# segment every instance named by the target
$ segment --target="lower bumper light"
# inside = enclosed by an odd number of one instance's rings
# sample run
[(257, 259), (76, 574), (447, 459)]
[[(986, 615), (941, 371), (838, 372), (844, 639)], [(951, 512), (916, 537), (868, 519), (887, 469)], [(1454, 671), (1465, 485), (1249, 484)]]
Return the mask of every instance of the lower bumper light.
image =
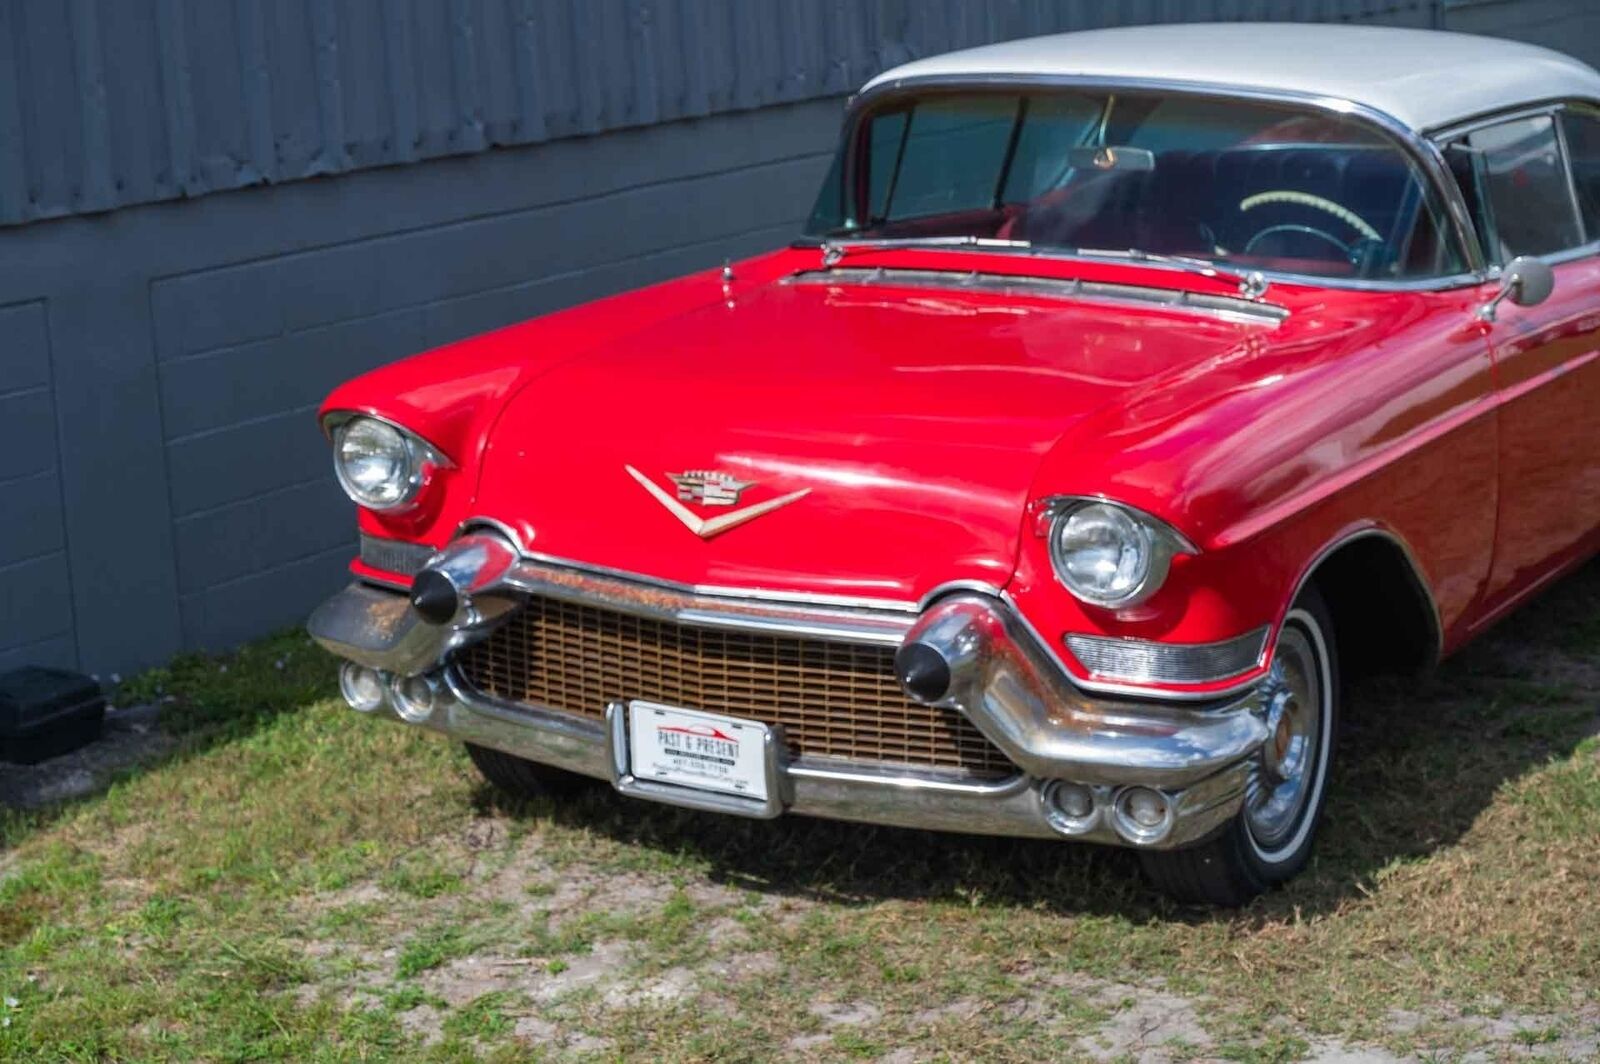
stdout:
[(1040, 801), (1047, 821), (1053, 829), (1065, 835), (1074, 836), (1086, 834), (1095, 829), (1100, 821), (1100, 810), (1093, 790), (1086, 785), (1059, 780), (1053, 780), (1046, 784), (1040, 792)]
[(1115, 798), (1112, 810), (1112, 823), (1118, 834), (1133, 845), (1151, 845), (1162, 841), (1171, 832), (1174, 822), (1174, 809), (1167, 797), (1154, 789), (1136, 786), (1122, 789)]
[(432, 716), (439, 698), (436, 684), (429, 678), (422, 676), (414, 676), (396, 680), (393, 687), (393, 703), (395, 710), (402, 719), (414, 724), (424, 723)]
[(340, 669), (339, 680), (341, 692), (350, 707), (360, 712), (371, 713), (382, 707), (385, 700), (385, 685), (379, 671), (347, 661)]

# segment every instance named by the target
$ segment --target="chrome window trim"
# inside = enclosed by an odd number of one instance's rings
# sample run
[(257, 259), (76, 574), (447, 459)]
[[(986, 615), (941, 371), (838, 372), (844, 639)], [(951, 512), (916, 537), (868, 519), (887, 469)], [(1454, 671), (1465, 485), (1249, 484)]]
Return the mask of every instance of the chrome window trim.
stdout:
[[(1175, 93), (1217, 99), (1251, 100), (1307, 108), (1330, 115), (1367, 122), (1392, 138), (1419, 164), (1423, 176), (1439, 194), (1453, 225), (1457, 250), (1462, 252), (1469, 272), (1438, 277), (1390, 281), (1340, 279), (1260, 269), (1268, 278), (1309, 286), (1384, 291), (1441, 291), (1483, 281), (1487, 265), (1465, 202), (1435, 141), (1388, 113), (1351, 100), (1283, 89), (1228, 87), (1180, 80), (1032, 74), (1020, 75), (999, 73), (984, 75), (926, 75), (900, 78), (871, 87), (850, 98), (842, 143), (847, 150), (855, 142), (855, 129), (864, 111), (885, 99), (929, 89), (1099, 88), (1115, 92), (1137, 91)], [(847, 167), (840, 175), (847, 188), (854, 176)]]
[(1510, 109), (1486, 113), (1428, 131), (1428, 138), (1440, 146), (1466, 135), (1507, 122), (1546, 115), (1554, 115), (1568, 108), (1570, 101), (1561, 100), (1522, 104)]
[[(1600, 233), (1590, 235), (1582, 203), (1579, 197), (1565, 126), (1560, 117), (1564, 112), (1578, 108), (1586, 108), (1595, 112), (1594, 117), (1600, 121), (1600, 103), (1587, 100), (1562, 99), (1483, 115), (1430, 132), (1429, 137), (1441, 154), (1448, 145), (1476, 132), (1503, 124), (1529, 118), (1548, 116), (1552, 121), (1564, 170), (1570, 203), (1584, 242), (1572, 249), (1535, 256), (1550, 265), (1559, 265), (1600, 254)], [(1504, 264), (1489, 262), (1486, 267), (1485, 280), (1499, 278)]]
[[(1600, 254), (1600, 239), (1596, 239), (1582, 246), (1565, 251), (1538, 257), (1543, 261), (1552, 265), (1559, 265), (1591, 257)], [(1498, 268), (1494, 276), (1499, 277)]]
[(1563, 107), (1558, 111), (1551, 112), (1552, 123), (1556, 138), (1567, 189), (1573, 213), (1581, 240), (1578, 246), (1581, 247), (1593, 242), (1593, 237), (1589, 234), (1582, 203), (1579, 197), (1565, 125), (1561, 118), (1561, 113), (1567, 109)]

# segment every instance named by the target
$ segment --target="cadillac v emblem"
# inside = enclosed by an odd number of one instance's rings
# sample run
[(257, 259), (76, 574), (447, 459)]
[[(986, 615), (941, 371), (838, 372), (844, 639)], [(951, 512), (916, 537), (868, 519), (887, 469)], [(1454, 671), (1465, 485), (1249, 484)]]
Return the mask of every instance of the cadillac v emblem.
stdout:
[(707, 506), (731, 506), (736, 504), (744, 491), (755, 483), (742, 481), (725, 472), (717, 471), (692, 470), (679, 474), (666, 474), (677, 485), (677, 496), (680, 501), (696, 503)]
[(676, 497), (632, 466), (627, 464), (625, 471), (687, 528), (703, 539), (707, 539), (785, 506), (809, 494), (810, 489), (804, 489), (728, 512), (709, 519), (700, 517), (683, 504), (689, 502), (705, 506), (727, 507), (736, 505), (745, 490), (755, 486), (755, 482), (742, 481), (724, 472), (698, 470), (666, 475), (677, 487)]

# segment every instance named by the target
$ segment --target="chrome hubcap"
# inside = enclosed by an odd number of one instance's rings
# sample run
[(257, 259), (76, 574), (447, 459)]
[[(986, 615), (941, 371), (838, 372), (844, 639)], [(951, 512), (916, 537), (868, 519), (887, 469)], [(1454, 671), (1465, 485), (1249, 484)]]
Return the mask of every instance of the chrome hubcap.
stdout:
[(1280, 846), (1293, 835), (1301, 821), (1313, 789), (1316, 756), (1322, 740), (1322, 684), (1317, 658), (1310, 639), (1297, 628), (1287, 626), (1281, 635), (1272, 665), (1266, 715), (1267, 734), (1248, 788), (1245, 811), (1245, 822), (1255, 841), (1266, 851)]

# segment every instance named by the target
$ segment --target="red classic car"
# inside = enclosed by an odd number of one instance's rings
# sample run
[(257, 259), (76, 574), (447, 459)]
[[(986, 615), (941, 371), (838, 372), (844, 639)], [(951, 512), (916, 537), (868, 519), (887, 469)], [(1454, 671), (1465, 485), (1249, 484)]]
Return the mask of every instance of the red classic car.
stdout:
[(839, 153), (803, 236), (783, 250), (544, 317), (396, 363), (337, 388), (320, 413), (362, 530), (353, 583), (317, 610), (309, 630), (345, 660), (341, 686), (351, 706), (462, 739), (490, 782), (518, 793), (561, 794), (595, 777), (636, 798), (764, 819), (790, 813), (953, 831), (1093, 841), (1136, 847), (1153, 882), (1181, 899), (1239, 904), (1303, 868), (1324, 806), (1342, 679), (1354, 670), (1422, 667), (1456, 648), (1596, 549), (1600, 520), (1600, 73), (1550, 51), (1482, 38), (1380, 28), (1236, 24), (1136, 28), (1018, 41), (915, 62), (874, 79), (850, 102)]

